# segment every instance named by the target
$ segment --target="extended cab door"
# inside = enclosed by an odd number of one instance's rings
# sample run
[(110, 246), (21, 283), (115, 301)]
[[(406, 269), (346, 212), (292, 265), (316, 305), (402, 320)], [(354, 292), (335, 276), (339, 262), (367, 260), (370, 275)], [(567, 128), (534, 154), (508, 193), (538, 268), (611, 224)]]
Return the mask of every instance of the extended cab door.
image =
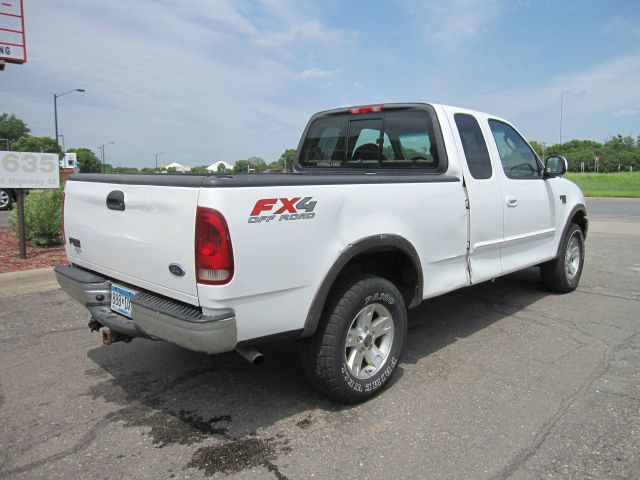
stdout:
[(492, 165), (485, 136), (480, 128), (479, 121), (474, 112), (461, 109), (448, 109), (447, 113), (449, 122), (453, 131), (469, 201), (469, 256), (470, 278), (472, 283), (477, 283), (494, 278), (502, 274), (501, 255), (503, 240), (503, 216), (502, 195), (498, 175)]
[(502, 196), (504, 216), (504, 240), (501, 257), (503, 273), (507, 273), (536, 264), (554, 257), (555, 215), (555, 207), (553, 193), (548, 183), (543, 178), (543, 166), (535, 153), (518, 132), (509, 123), (489, 117), (485, 123), (485, 131), (493, 138), (488, 143), (490, 152), (494, 160)]

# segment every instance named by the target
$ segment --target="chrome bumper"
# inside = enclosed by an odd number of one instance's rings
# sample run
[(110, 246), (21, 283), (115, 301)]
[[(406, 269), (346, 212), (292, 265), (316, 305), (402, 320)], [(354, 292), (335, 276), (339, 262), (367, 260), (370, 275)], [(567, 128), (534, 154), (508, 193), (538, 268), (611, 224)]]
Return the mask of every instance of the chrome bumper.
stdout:
[(191, 350), (212, 354), (232, 351), (237, 343), (236, 321), (233, 312), (224, 310), (219, 315), (213, 316), (203, 315), (199, 308), (169, 299), (150, 292), (138, 290), (132, 301), (133, 318), (129, 319), (110, 310), (111, 280), (86, 270), (71, 266), (63, 266), (54, 269), (59, 284), (66, 293), (88, 309), (93, 319), (102, 325), (127, 336), (164, 340)]

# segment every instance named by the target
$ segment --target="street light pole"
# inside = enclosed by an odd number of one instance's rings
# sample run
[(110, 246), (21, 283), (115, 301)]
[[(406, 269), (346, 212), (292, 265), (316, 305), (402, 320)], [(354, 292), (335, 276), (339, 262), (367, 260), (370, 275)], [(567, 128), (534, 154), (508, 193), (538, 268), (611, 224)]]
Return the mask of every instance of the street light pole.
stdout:
[(102, 169), (102, 173), (105, 173), (105, 146), (111, 144), (115, 144), (115, 142), (114, 141), (110, 141), (98, 147), (99, 148), (101, 149)]
[(155, 173), (158, 173), (158, 156), (164, 154), (164, 152), (160, 152), (155, 154)]
[(563, 113), (563, 102), (564, 94), (569, 92), (567, 92), (563, 90), (561, 93), (560, 114), (559, 136), (560, 153), (562, 153), (562, 133)]
[(57, 98), (68, 94), (74, 92), (85, 92), (85, 89), (73, 89), (60, 94), (53, 94), (54, 100), (54, 109), (55, 131), (55, 141), (59, 151), (60, 147), (58, 141), (59, 136), (58, 133), (58, 127), (57, 104)]

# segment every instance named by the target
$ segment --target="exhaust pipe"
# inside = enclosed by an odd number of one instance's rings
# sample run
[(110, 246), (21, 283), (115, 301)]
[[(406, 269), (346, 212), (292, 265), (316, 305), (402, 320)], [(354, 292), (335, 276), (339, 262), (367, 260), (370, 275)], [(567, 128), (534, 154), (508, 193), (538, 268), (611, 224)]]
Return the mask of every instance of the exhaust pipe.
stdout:
[(242, 347), (236, 347), (234, 350), (249, 362), (254, 365), (260, 365), (264, 360), (263, 354), (252, 348)]

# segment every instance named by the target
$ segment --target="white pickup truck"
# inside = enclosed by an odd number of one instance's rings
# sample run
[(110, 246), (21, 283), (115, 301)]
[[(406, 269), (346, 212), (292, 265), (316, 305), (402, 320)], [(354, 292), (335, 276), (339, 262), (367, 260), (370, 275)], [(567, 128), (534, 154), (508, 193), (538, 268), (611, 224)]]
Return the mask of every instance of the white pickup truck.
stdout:
[(407, 308), (415, 307), (425, 299), (532, 266), (540, 266), (543, 283), (554, 292), (570, 292), (577, 287), (582, 270), (588, 222), (583, 194), (575, 184), (560, 177), (567, 169), (563, 157), (550, 157), (544, 165), (513, 125), (495, 116), (443, 105), (412, 103), (341, 108), (313, 115), (299, 143), (293, 174), (233, 175), (73, 175), (66, 184), (64, 200), (64, 236), (69, 265), (55, 269), (61, 288), (89, 309), (91, 329), (101, 329), (105, 343), (137, 337), (171, 342), (189, 349), (212, 354), (235, 350), (254, 362), (262, 359), (254, 346), (284, 336), (298, 337), (304, 369), (314, 387), (334, 401), (349, 403), (363, 401), (378, 393), (392, 376), (399, 361), (407, 328)]

